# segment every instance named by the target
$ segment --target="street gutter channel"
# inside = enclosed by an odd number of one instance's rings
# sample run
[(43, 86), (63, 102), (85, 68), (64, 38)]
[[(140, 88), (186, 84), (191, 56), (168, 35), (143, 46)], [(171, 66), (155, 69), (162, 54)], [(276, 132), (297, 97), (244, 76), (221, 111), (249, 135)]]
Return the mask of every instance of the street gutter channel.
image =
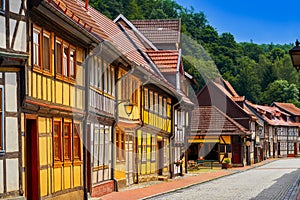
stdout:
[(300, 191), (300, 175), (299, 175), (293, 185), (289, 190), (284, 199), (285, 200), (297, 200), (297, 196)]

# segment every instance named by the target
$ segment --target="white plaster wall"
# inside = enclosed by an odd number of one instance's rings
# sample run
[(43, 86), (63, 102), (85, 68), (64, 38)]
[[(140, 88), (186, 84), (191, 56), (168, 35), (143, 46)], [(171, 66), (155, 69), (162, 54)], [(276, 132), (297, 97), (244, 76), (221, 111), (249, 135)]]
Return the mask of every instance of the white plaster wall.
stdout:
[[(26, 23), (20, 21), (17, 33), (15, 40), (14, 46), (14, 50), (19, 51), (26, 52)], [(11, 33), (11, 37), (12, 35), (14, 33)]]
[(6, 111), (11, 112), (17, 112), (17, 77), (16, 73), (5, 73), (5, 107)]
[(6, 173), (7, 179), (7, 191), (14, 191), (19, 189), (19, 172), (18, 163), (18, 159), (7, 159), (6, 161), (7, 169)]
[(0, 194), (4, 192), (3, 177), (3, 162), (4, 161), (0, 160)]
[(9, 1), (10, 5), (9, 3), (10, 11), (15, 13), (18, 14), (19, 14), (20, 9), (21, 5), (21, 0), (11, 0)]
[(6, 117), (6, 152), (14, 152), (19, 151), (18, 144), (18, 122), (17, 118), (13, 117)]
[(3, 27), (6, 27), (5, 22), (5, 18), (4, 16), (0, 16), (0, 27), (2, 27), (0, 30), (0, 47), (2, 48), (6, 48), (6, 29)]

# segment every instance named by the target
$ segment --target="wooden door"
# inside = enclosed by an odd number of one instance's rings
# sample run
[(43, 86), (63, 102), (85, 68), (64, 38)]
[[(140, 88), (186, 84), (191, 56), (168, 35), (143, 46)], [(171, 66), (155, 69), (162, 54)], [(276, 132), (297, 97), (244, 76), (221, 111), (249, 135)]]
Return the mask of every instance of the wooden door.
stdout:
[(26, 119), (26, 195), (27, 199), (33, 200), (37, 200), (40, 199), (39, 188), (39, 166), (38, 139), (37, 119)]
[(240, 164), (242, 163), (241, 152), (241, 144), (232, 144), (232, 163), (235, 164)]
[(294, 155), (297, 155), (297, 143), (294, 143)]
[(158, 175), (162, 175), (163, 174), (164, 162), (164, 152), (163, 145), (163, 141), (158, 141), (157, 145), (158, 143)]

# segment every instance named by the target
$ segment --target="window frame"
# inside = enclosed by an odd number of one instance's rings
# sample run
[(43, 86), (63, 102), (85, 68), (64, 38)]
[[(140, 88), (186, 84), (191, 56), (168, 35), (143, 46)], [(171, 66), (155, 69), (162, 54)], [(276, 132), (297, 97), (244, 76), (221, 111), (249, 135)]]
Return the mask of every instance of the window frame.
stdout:
[[(65, 163), (68, 162), (66, 163), (71, 163), (72, 161), (72, 148), (73, 150), (72, 145), (72, 122), (68, 122), (68, 121), (63, 123), (63, 159)], [(68, 128), (69, 132), (67, 136), (65, 135), (66, 130), (65, 129), (68, 125)], [(68, 157), (66, 157), (66, 152), (68, 153)], [(68, 144), (68, 148), (66, 148), (66, 144)]]
[[(71, 82), (72, 83), (76, 80), (77, 66), (77, 48), (68, 42), (56, 36), (55, 39), (55, 56), (54, 54), (55, 60), (55, 76), (59, 79), (60, 79)], [(59, 68), (58, 60), (57, 43), (60, 43), (61, 47), (60, 56), (60, 62), (61, 66)], [(74, 73), (72, 76), (71, 71), (71, 52), (70, 54), (71, 51), (74, 52), (73, 65), (74, 66), (73, 73)], [(65, 55), (65, 48), (67, 48), (67, 52), (65, 57)], [(61, 73), (57, 72), (60, 71), (61, 71)], [(66, 58), (66, 62), (65, 60)]]
[(4, 127), (5, 119), (4, 121), (5, 117), (5, 108), (4, 104), (5, 106), (4, 91), (4, 86), (2, 85), (0, 85), (0, 89), (1, 91), (0, 93), (1, 97), (0, 95), (2, 105), (0, 105), (1, 107), (1, 117), (0, 121), (1, 119), (0, 132), (0, 155), (4, 154), (5, 152), (5, 134)]
[(116, 158), (117, 162), (124, 162), (125, 160), (126, 155), (125, 153), (125, 149), (126, 141), (125, 132), (124, 132), (120, 130), (119, 129), (116, 133)]
[[(52, 134), (53, 140), (53, 158), (54, 164), (58, 163), (58, 166), (61, 166), (62, 161), (63, 163), (62, 150), (62, 121), (60, 120), (53, 120), (53, 136)], [(56, 152), (54, 148), (55, 148), (55, 144), (56, 140), (58, 140), (59, 151), (57, 152), (59, 152), (58, 159), (56, 159), (56, 155), (55, 152)], [(55, 124), (58, 124), (59, 131), (59, 135), (58, 133), (57, 139), (54, 138), (56, 138), (56, 137), (54, 133), (56, 132), (54, 130)]]
[[(32, 31), (32, 45), (31, 43), (32, 51), (31, 49), (32, 55), (32, 62), (33, 70), (47, 75), (51, 75), (52, 73), (52, 65), (51, 56), (52, 58), (51, 43), (52, 37), (50, 32), (40, 27), (35, 24), (33, 24)], [(48, 39), (48, 50), (47, 55), (49, 62), (49, 69), (46, 68), (44, 62), (44, 55), (45, 57), (44, 50), (44, 37), (47, 37)], [(38, 35), (38, 43), (35, 43), (35, 38), (34, 36), (37, 31)], [(38, 44), (37, 50), (38, 54), (38, 55), (36, 59), (36, 54), (35, 49), (36, 51), (35, 45)], [(35, 63), (35, 60), (37, 59), (38, 63)]]
[[(81, 154), (81, 142), (80, 138), (81, 128), (80, 123), (74, 122), (73, 125), (73, 146), (72, 144), (73, 150), (73, 161), (76, 162), (81, 162), (82, 159)], [(78, 156), (75, 149), (75, 148), (78, 148)], [(77, 140), (78, 140), (78, 142), (74, 142)], [(76, 145), (77, 143), (77, 147)]]

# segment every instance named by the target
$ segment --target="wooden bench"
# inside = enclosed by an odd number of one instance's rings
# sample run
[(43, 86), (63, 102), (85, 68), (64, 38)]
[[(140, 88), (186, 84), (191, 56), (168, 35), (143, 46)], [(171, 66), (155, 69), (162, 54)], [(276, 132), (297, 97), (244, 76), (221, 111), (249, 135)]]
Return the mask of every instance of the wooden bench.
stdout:
[(213, 163), (215, 162), (219, 162), (216, 160), (196, 160), (195, 162), (199, 165), (203, 164), (203, 167), (205, 163), (209, 163), (210, 165), (211, 170), (213, 167)]

